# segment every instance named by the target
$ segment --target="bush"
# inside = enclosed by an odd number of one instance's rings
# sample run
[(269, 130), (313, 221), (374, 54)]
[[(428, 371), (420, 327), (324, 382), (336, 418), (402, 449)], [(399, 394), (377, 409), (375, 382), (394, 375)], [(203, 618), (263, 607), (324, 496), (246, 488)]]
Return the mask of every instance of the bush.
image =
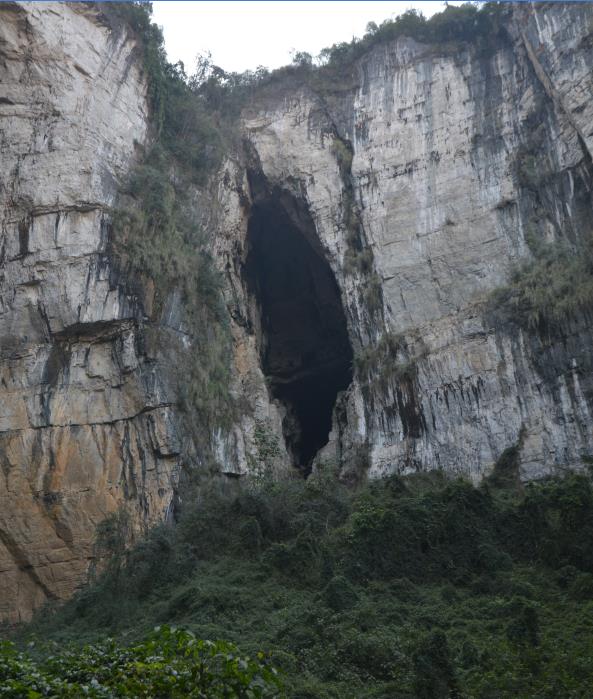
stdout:
[(572, 566), (582, 571), (593, 573), (593, 552), (589, 543), (593, 538), (593, 493), (589, 479), (583, 476), (574, 474), (558, 480), (551, 479), (538, 484), (532, 483), (527, 485), (524, 498), (520, 499), (513, 512), (513, 531), (516, 531), (516, 540), (512, 542), (512, 549), (527, 560), (537, 560), (556, 569)]
[(570, 584), (569, 591), (570, 596), (574, 599), (581, 600), (593, 600), (593, 575), (590, 573), (578, 573)]
[[(254, 657), (261, 648), (269, 650), (275, 664), (287, 674), (291, 696), (378, 697), (455, 696), (532, 697), (578, 696), (577, 688), (593, 683), (593, 650), (589, 630), (593, 527), (593, 485), (587, 477), (576, 475), (529, 484), (519, 491), (480, 487), (436, 473), (385, 479), (348, 490), (327, 476), (246, 488), (213, 488), (185, 495), (178, 525), (154, 530), (62, 608), (40, 612), (33, 625), (21, 631), (28, 641), (36, 631), (45, 638), (94, 640), (114, 631), (141, 640), (154, 624), (175, 622), (191, 629), (199, 638), (228, 638)], [(117, 556), (119, 534), (108, 535)]]
[(351, 169), (353, 157), (353, 149), (350, 142), (340, 138), (334, 137), (330, 148), (333, 155), (336, 157), (342, 178), (344, 179), (351, 176)]
[(447, 699), (455, 694), (457, 684), (451, 660), (447, 638), (445, 634), (437, 631), (432, 633), (422, 640), (414, 654), (414, 686), (416, 699)]
[(328, 607), (336, 611), (342, 611), (351, 607), (357, 602), (357, 594), (355, 589), (347, 578), (342, 575), (338, 575), (331, 579), (323, 591), (323, 597), (325, 602)]
[(113, 698), (118, 697), (166, 697), (170, 699), (208, 696), (212, 699), (263, 699), (283, 696), (277, 673), (270, 665), (263, 654), (259, 653), (256, 661), (241, 655), (233, 644), (198, 640), (191, 632), (165, 627), (158, 628), (145, 642), (129, 647), (118, 646), (112, 641), (71, 651), (61, 649), (37, 663), (9, 643), (0, 643), (0, 695), (8, 699), (35, 698), (43, 696)]
[(506, 448), (495, 463), (492, 473), (485, 479), (485, 485), (501, 489), (520, 489), (520, 473), (519, 475), (521, 445), (524, 438), (524, 431), (522, 427), (519, 437), (518, 443)]
[(509, 605), (509, 611), (512, 616), (512, 620), (507, 627), (507, 637), (512, 643), (520, 645), (524, 644), (535, 646), (539, 645), (540, 633), (540, 624), (538, 611), (536, 606), (532, 603), (526, 600), (519, 598), (514, 598)]

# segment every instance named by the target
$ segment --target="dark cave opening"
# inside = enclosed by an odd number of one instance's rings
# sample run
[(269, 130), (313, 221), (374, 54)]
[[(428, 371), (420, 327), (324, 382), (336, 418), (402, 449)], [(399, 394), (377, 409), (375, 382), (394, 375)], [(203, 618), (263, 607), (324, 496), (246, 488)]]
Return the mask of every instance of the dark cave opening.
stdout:
[(284, 404), (287, 410), (283, 426), (285, 440), (296, 466), (308, 474), (315, 454), (327, 443), (332, 424), (332, 414), (338, 393), (348, 387), (352, 379), (352, 350), (348, 336), (346, 320), (337, 283), (319, 244), (314, 224), (307, 211), (293, 198), (283, 194), (253, 205), (248, 228), (248, 254), (245, 266), (245, 275), (249, 290), (256, 302), (258, 316), (262, 368), (273, 396)]

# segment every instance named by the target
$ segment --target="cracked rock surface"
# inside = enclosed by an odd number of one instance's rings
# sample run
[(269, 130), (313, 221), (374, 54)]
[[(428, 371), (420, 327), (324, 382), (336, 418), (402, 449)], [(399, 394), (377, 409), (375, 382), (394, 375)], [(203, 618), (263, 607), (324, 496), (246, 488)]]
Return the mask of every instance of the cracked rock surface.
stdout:
[[(318, 246), (336, 278), (347, 317), (350, 340), (356, 354), (376, 346), (381, 337), (395, 337), (401, 349), (389, 358), (399, 365), (387, 382), (364, 385), (359, 374), (337, 402), (328, 444), (317, 454), (317, 463), (336, 463), (346, 478), (351, 471), (376, 476), (419, 469), (441, 468), (480, 480), (507, 447), (521, 442), (521, 477), (534, 478), (566, 468), (580, 468), (593, 451), (591, 317), (571, 320), (557, 334), (527, 332), (509, 317), (503, 324), (489, 317), (485, 302), (492, 290), (506, 283), (514, 266), (531, 256), (527, 238), (577, 241), (590, 234), (592, 214), (593, 7), (589, 4), (517, 4), (506, 24), (505, 38), (495, 52), (485, 53), (467, 45), (448, 47), (425, 46), (405, 37), (375, 46), (357, 61), (351, 76), (320, 93), (296, 79), (273, 86), (245, 111), (243, 127), (249, 146), (245, 175), (229, 162), (226, 181), (236, 183), (225, 192), (226, 220), (216, 244), (236, 302), (241, 274), (236, 262), (238, 246), (248, 256), (247, 218), (260, 204), (263, 189), (276, 200), (297, 198), (314, 222)], [(251, 351), (245, 366), (259, 366), (258, 348), (268, 346), (253, 299), (247, 292), (234, 311), (241, 348)], [(352, 267), (349, 248), (354, 217), (368, 269)], [(532, 153), (535, 165), (530, 181), (522, 170), (521, 156)], [(347, 172), (339, 156), (349, 150), (352, 162)], [(372, 308), (367, 300), (377, 287)]]
[(134, 141), (144, 141), (147, 127), (146, 87), (137, 65), (134, 43), (124, 31), (111, 31), (92, 8), (82, 4), (1, 4), (0, 11), (0, 349), (0, 618), (12, 621), (27, 619), (33, 608), (48, 600), (68, 598), (84, 577), (92, 552), (96, 524), (124, 504), (138, 527), (163, 517), (171, 502), (179, 447), (169, 399), (140, 335), (138, 321), (143, 320), (137, 300), (125, 290), (107, 254), (107, 209), (113, 204), (118, 179), (126, 174), (134, 154)]

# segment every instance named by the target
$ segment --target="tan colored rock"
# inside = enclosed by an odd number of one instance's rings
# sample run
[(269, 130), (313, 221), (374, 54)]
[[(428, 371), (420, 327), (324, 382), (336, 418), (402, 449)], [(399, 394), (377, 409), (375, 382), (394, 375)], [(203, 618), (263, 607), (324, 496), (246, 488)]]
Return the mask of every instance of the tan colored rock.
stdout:
[(0, 7), (0, 134), (1, 171), (0, 176), (0, 467), (0, 618), (10, 621), (29, 619), (32, 609), (49, 600), (68, 598), (83, 581), (93, 553), (96, 526), (104, 517), (124, 506), (138, 529), (164, 517), (171, 503), (179, 464), (179, 443), (166, 386), (153, 378), (154, 366), (137, 348), (143, 312), (106, 255), (108, 211), (114, 202), (118, 182), (127, 172), (135, 154), (135, 143), (145, 141), (148, 117), (145, 82), (138, 66), (136, 44), (124, 29), (112, 31), (94, 8), (84, 4), (3, 3)]

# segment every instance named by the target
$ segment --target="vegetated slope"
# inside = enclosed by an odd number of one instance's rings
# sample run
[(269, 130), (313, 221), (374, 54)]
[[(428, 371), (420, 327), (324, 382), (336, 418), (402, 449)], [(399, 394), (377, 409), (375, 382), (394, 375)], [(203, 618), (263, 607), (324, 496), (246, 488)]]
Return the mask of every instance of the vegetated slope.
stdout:
[(283, 676), (289, 697), (584, 697), (593, 679), (593, 549), (593, 483), (581, 474), (517, 487), (513, 452), (508, 453), (491, 480), (479, 487), (438, 474), (387, 479), (350, 491), (329, 476), (243, 488), (234, 493), (211, 490), (188, 500), (177, 526), (158, 528), (129, 552), (124, 552), (125, 518), (115, 518), (104, 529), (99, 543), (111, 556), (105, 572), (60, 610), (46, 610), (20, 638), (80, 642), (115, 635), (125, 644), (145, 635), (155, 625), (167, 623), (190, 629), (200, 638), (225, 638), (237, 643), (243, 652), (267, 651)]

